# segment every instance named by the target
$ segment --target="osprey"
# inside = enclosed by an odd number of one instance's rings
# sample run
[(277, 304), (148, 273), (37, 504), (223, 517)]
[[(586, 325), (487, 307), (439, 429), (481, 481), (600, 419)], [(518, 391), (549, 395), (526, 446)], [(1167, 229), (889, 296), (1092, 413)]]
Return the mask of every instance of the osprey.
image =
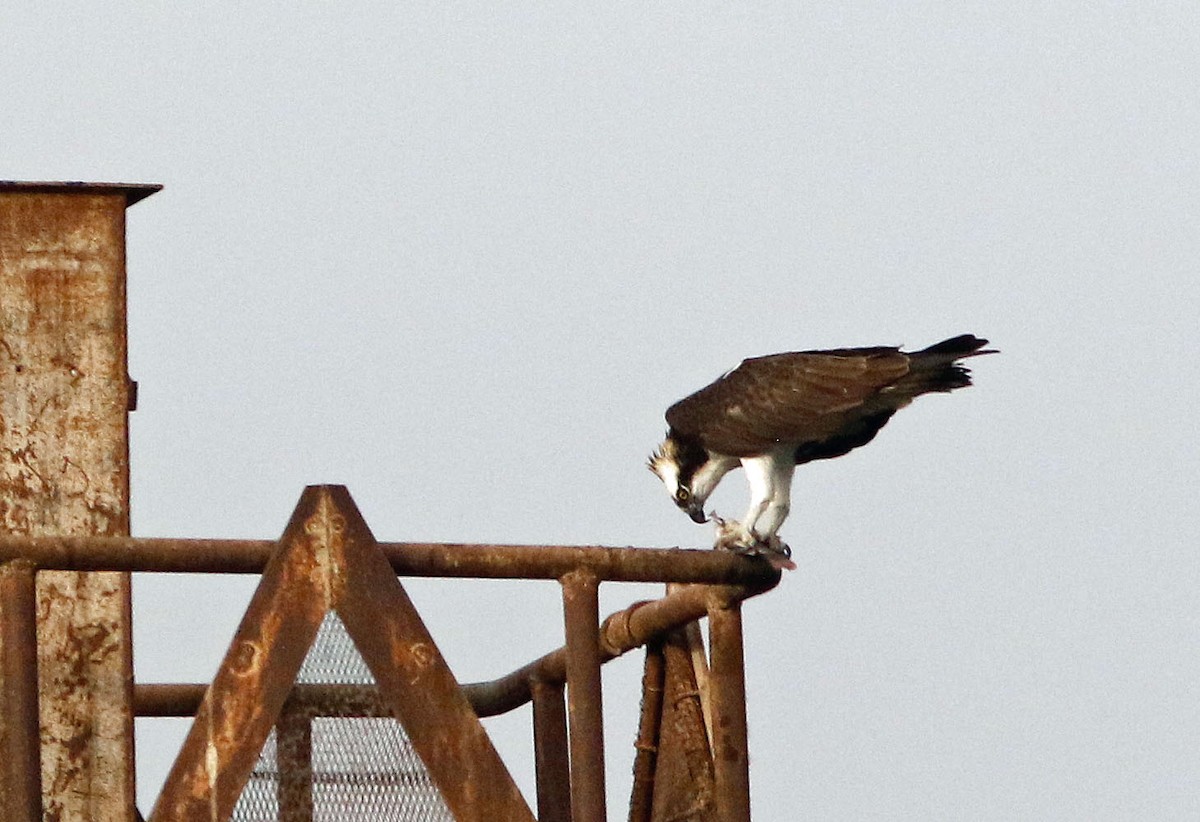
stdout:
[(703, 505), (725, 474), (739, 466), (744, 467), (751, 492), (748, 514), (739, 524), (713, 516), (719, 526), (716, 546), (750, 554), (765, 554), (781, 567), (792, 567), (789, 548), (776, 535), (790, 509), (790, 489), (795, 466), (815, 460), (838, 457), (871, 441), (894, 413), (920, 395), (932, 392), (948, 392), (971, 384), (969, 372), (958, 360), (995, 351), (983, 349), (987, 340), (963, 334), (915, 352), (902, 352), (896, 347), (874, 347), (792, 352), (747, 359), (711, 384), (672, 405), (665, 414), (669, 428), (665, 440), (649, 459), (649, 468), (661, 479), (676, 505), (699, 524), (707, 521)]

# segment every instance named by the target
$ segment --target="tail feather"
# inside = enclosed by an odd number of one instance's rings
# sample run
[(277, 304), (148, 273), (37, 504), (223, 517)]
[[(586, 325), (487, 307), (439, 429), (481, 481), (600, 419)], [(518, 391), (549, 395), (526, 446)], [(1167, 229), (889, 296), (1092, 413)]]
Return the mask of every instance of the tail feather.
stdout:
[(947, 392), (972, 385), (969, 369), (956, 361), (964, 358), (998, 352), (993, 349), (985, 349), (988, 340), (966, 334), (951, 338), (910, 354), (911, 372), (901, 383), (912, 396), (930, 392)]
[(951, 362), (956, 359), (999, 352), (993, 349), (983, 349), (989, 341), (970, 334), (964, 334), (942, 341), (910, 355), (917, 361), (924, 360), (932, 362)]

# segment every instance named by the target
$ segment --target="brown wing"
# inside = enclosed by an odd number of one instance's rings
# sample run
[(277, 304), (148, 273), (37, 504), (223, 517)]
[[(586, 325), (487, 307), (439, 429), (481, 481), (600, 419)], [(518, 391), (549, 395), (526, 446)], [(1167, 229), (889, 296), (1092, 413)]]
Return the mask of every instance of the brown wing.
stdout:
[(834, 437), (858, 408), (909, 372), (909, 356), (894, 348), (866, 348), (784, 353), (747, 360), (717, 381), (671, 406), (665, 415), (669, 425), (681, 434), (698, 437), (707, 449), (732, 456), (757, 455), (779, 444), (809, 442)]

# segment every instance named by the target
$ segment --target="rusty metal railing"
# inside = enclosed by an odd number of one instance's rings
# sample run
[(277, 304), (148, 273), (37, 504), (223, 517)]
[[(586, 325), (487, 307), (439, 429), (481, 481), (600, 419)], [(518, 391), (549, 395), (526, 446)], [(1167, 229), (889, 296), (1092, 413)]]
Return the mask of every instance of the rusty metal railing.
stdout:
[[(35, 822), (44, 818), (130, 822), (135, 818), (133, 780), (133, 714), (170, 710), (218, 721), (233, 712), (245, 720), (248, 705), (214, 704), (214, 691), (228, 699), (237, 677), (209, 685), (132, 686), (129, 572), (259, 573), (304, 536), (289, 531), (277, 541), (140, 539), (121, 536), (129, 530), (128, 412), (136, 406), (136, 384), (129, 380), (125, 318), (125, 210), (162, 186), (0, 182), (0, 284), (6, 367), (0, 370), (1, 439), (11, 458), (2, 499), (11, 536), (0, 536), (0, 807), (6, 822)], [(374, 542), (368, 531), (357, 535), (373, 569), (323, 556), (306, 557), (303, 570), (327, 574), (322, 583), (335, 589), (330, 570), (360, 573), (395, 603), (405, 597), (395, 575), (560, 580), (568, 642), (562, 647), (492, 682), (459, 686), (442, 666), (436, 687), (458, 728), (532, 700), (539, 809), (542, 820), (596, 820), (604, 818), (600, 664), (689, 620), (709, 616), (713, 745), (725, 819), (749, 817), (739, 602), (778, 584), (778, 572), (749, 559), (706, 551)], [(301, 575), (273, 583), (273, 602), (249, 614), (230, 649), (288, 657), (253, 620), (285, 614), (308, 632), (316, 610), (287, 603), (288, 584), (301, 591), (314, 581)], [(601, 582), (667, 581), (695, 586), (619, 612), (600, 623), (596, 593)], [(305, 699), (347, 699), (282, 680), (282, 665), (254, 697), (295, 706)], [(361, 708), (403, 714), (397, 695), (404, 686), (375, 673), (379, 688)], [(191, 763), (218, 770), (225, 750), (215, 743), (211, 749), (190, 748)], [(338, 506), (353, 507), (343, 489), (328, 487), (306, 491)], [(404, 625), (384, 619), (398, 636), (425, 628), (410, 608)], [(349, 597), (339, 601), (361, 622), (372, 617)], [(417, 716), (426, 746), (439, 729)], [(649, 749), (654, 722), (648, 720), (638, 743)], [(320, 538), (320, 550), (335, 553), (332, 539)], [(200, 815), (217, 819), (215, 803)], [(317, 589), (326, 608), (332, 595)]]
[[(710, 624), (712, 747), (720, 819), (749, 820), (749, 784), (740, 602), (777, 586), (780, 575), (766, 563), (722, 552), (676, 549), (374, 542), (396, 576), (559, 580), (562, 587), (566, 644), (493, 681), (463, 684), (460, 691), (479, 718), (499, 714), (532, 701), (539, 819), (597, 822), (606, 818), (600, 665), (706, 616)], [(155, 539), (116, 537), (0, 537), (0, 609), (4, 655), (0, 662), (0, 742), (8, 752), (37, 751), (37, 725), (27, 720), (30, 695), (37, 692), (36, 672), (25, 668), (36, 639), (29, 613), (29, 590), (35, 573), (48, 570), (210, 573), (262, 573), (283, 542), (260, 540)], [(292, 684), (287, 705), (319, 717), (324, 706), (337, 705), (338, 715), (387, 716), (388, 704), (372, 686)], [(209, 686), (198, 684), (138, 684), (133, 689), (134, 713), (139, 716), (193, 716), (201, 709)], [(6, 806), (18, 820), (41, 819), (36, 757), (7, 756), (0, 772), (0, 787), (11, 800)], [(600, 620), (597, 591), (601, 582), (681, 583), (663, 598), (635, 603)], [(311, 494), (350, 498), (340, 486), (308, 488)]]

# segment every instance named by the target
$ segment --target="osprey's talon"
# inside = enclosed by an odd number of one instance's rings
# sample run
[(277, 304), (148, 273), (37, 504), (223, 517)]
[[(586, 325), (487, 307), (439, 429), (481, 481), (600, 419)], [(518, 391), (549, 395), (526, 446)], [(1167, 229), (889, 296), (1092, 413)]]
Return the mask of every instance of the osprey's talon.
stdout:
[(766, 547), (769, 551), (779, 554), (785, 558), (790, 559), (792, 554), (790, 547), (776, 536), (772, 536), (767, 542)]
[(797, 566), (791, 559), (791, 550), (789, 546), (773, 534), (763, 545), (763, 550), (759, 555), (766, 559), (770, 565), (778, 570), (796, 570)]
[(713, 548), (727, 550), (743, 556), (762, 558), (777, 570), (796, 570), (796, 565), (790, 559), (791, 552), (789, 547), (774, 535), (765, 539), (744, 526), (741, 522), (725, 520), (714, 515), (713, 519), (717, 526), (717, 535)]

